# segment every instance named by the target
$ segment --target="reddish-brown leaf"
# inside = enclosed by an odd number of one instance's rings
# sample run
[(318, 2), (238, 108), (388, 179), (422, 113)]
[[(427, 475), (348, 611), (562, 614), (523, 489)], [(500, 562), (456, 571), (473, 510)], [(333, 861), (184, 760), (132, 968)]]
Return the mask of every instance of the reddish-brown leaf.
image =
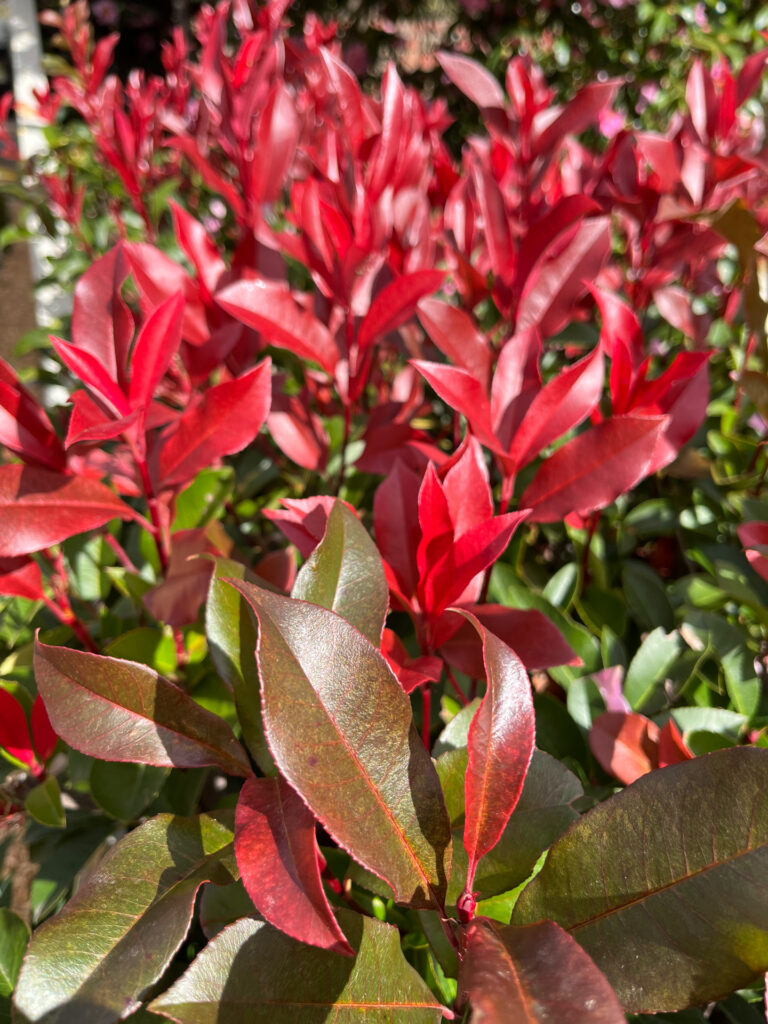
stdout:
[(598, 762), (605, 771), (627, 785), (658, 766), (659, 729), (652, 721), (640, 714), (632, 712), (626, 713), (609, 711), (600, 715), (593, 721), (589, 736), (590, 749)]
[(482, 638), (487, 691), (470, 725), (468, 739), (468, 763), (465, 784), (465, 811), (464, 844), (468, 856), (467, 891), (471, 890), (478, 860), (494, 847), (518, 801), (533, 753), (535, 738), (535, 722), (530, 683), (522, 663), (513, 651), (480, 623), (473, 614), (462, 612)]
[(626, 1018), (616, 995), (605, 977), (587, 954), (569, 934), (550, 921), (519, 927), (501, 927), (486, 919), (476, 919), (469, 927), (466, 951), (460, 970), (460, 994), (471, 1003), (473, 1024), (508, 1024), (513, 1021), (528, 1024), (623, 1024)]
[(243, 883), (260, 914), (275, 927), (302, 942), (349, 955), (353, 953), (330, 908), (321, 880), (319, 862), (320, 855), (315, 836), (315, 818), (299, 796), (282, 778), (251, 778), (243, 784), (238, 801), (235, 820), (235, 854)]

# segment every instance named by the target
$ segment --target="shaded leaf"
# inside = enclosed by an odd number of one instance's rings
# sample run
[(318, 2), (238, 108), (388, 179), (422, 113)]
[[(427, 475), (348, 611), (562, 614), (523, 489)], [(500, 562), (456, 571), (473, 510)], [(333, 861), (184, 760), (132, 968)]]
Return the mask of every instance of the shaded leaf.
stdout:
[(410, 703), (379, 651), (344, 619), (318, 606), (278, 596), (244, 582), (230, 581), (249, 601), (259, 621), (258, 661), (266, 735), (273, 757), (290, 784), (298, 791), (331, 836), (365, 866), (391, 884), (399, 901), (422, 907), (444, 897), (450, 853), (450, 830), (439, 782), (431, 760), (413, 726)]
[(182, 1024), (296, 1024), (318, 1024), (330, 1020), (354, 1024), (363, 1018), (377, 1024), (439, 1024), (443, 1011), (417, 973), (406, 962), (401, 953), (397, 928), (344, 911), (339, 916), (356, 954), (354, 960), (300, 944), (263, 923), (244, 918), (218, 934), (184, 974), (169, 990), (150, 1003), (150, 1009)]
[(29, 814), (39, 823), (50, 828), (66, 828), (66, 818), (62, 804), (61, 793), (58, 782), (54, 776), (49, 776), (45, 780), (30, 791), (25, 800), (25, 807)]
[(70, 476), (18, 464), (0, 465), (0, 558), (14, 557), (41, 550), (76, 534), (101, 527), (114, 518), (142, 521), (141, 516), (121, 500), (104, 484), (91, 478)]
[(768, 751), (741, 747), (724, 750), (651, 773), (585, 814), (551, 849), (543, 868), (522, 894), (512, 915), (513, 924), (549, 918), (569, 930), (605, 974), (629, 1012), (668, 1011), (708, 1002), (750, 983), (768, 964)]
[(624, 1024), (625, 1017), (617, 998), (608, 982), (585, 952), (569, 934), (550, 921), (521, 927), (499, 927), (484, 919), (477, 919), (470, 925), (465, 956), (460, 969), (460, 990), (472, 1005), (472, 1024), (504, 1024), (513, 1020), (544, 1024), (555, 1021), (559, 1024)]
[(231, 882), (235, 869), (232, 847), (231, 813), (223, 812), (189, 818), (160, 815), (130, 833), (111, 849), (63, 910), (36, 930), (23, 964), (14, 1000), (18, 1022), (78, 1021), (82, 1024), (111, 1024), (137, 1008), (143, 995), (164, 971), (185, 936), (190, 923), (197, 889), (204, 881)]
[(9, 996), (12, 992), (16, 982), (23, 957), (29, 938), (29, 928), (19, 916), (8, 908), (2, 907), (0, 911), (0, 997)]
[(230, 774), (248, 776), (250, 768), (246, 755), (224, 720), (205, 710), (183, 691), (148, 667), (137, 663), (43, 644), (38, 639), (35, 644), (34, 665), (36, 681), (54, 729), (69, 745), (91, 756), (114, 761), (130, 761), (159, 766), (188, 768), (215, 765)]

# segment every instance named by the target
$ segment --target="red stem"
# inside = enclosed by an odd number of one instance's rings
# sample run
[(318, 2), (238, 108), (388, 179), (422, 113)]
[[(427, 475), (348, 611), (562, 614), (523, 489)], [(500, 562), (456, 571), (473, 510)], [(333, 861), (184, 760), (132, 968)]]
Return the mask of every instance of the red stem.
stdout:
[(446, 663), (445, 669), (448, 680), (459, 698), (462, 704), (466, 706), (470, 702), (467, 696), (461, 688), (452, 671)]
[(132, 561), (125, 550), (116, 538), (106, 530), (102, 535), (106, 543), (112, 548), (121, 564), (126, 570), (132, 573), (138, 574), (139, 570)]

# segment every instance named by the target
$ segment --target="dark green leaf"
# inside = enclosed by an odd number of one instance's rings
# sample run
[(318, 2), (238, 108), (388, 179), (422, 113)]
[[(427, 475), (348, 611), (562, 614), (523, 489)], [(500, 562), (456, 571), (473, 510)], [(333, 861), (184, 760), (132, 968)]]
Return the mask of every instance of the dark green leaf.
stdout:
[(45, 780), (30, 791), (25, 800), (25, 806), (30, 815), (39, 823), (52, 828), (66, 828), (66, 818), (62, 804), (60, 788), (55, 776), (48, 776)]
[(232, 843), (232, 814), (225, 813), (188, 818), (162, 815), (151, 820), (129, 834), (108, 853), (63, 911), (36, 930), (23, 964), (15, 996), (17, 1021), (55, 1024), (112, 1024), (137, 1007), (143, 994), (160, 977), (188, 930), (197, 889), (205, 881), (230, 882), (236, 872)]
[(334, 611), (353, 625), (379, 649), (388, 607), (388, 589), (379, 552), (358, 518), (343, 502), (337, 500), (330, 512), (324, 537), (299, 572), (292, 593), (293, 598), (311, 602)]
[(402, 956), (397, 928), (344, 911), (338, 916), (356, 953), (355, 960), (296, 942), (262, 922), (244, 918), (223, 931), (206, 947), (183, 976), (170, 989), (151, 1003), (149, 1009), (183, 1024), (321, 1024), (326, 1021), (353, 1024), (363, 1020), (378, 1024), (439, 1024), (443, 1010), (418, 974), (408, 965)]
[(568, 930), (591, 956), (615, 988), (624, 1007), (635, 1013), (681, 1009), (713, 1000), (748, 984), (768, 966), (768, 751), (735, 747), (645, 775), (633, 784), (587, 813), (554, 844), (542, 869), (519, 898), (511, 919), (518, 924), (549, 918)]
[(120, 762), (106, 762), (96, 760), (92, 765), (90, 775), (90, 788), (93, 799), (108, 815), (121, 821), (128, 822), (137, 817), (159, 793), (168, 774), (168, 768)]
[[(649, 633), (634, 656), (629, 666), (623, 688), (624, 695), (634, 710), (646, 710), (656, 691), (663, 683), (667, 674), (678, 657), (683, 645), (677, 632), (667, 633), (663, 628), (659, 627)], [(652, 713), (659, 708), (651, 708), (648, 713)]]
[(29, 929), (22, 919), (15, 913), (7, 908), (0, 908), (0, 997), (9, 996), (13, 991), (26, 947), (29, 940)]

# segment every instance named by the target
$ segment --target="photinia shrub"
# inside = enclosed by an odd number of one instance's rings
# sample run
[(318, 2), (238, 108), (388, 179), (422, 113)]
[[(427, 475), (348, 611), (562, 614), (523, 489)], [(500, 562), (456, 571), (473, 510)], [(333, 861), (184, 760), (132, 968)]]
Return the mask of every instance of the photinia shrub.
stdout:
[[(199, 11), (193, 48), (179, 32), (163, 50), (164, 76), (108, 75), (114, 36), (94, 43), (83, 0), (46, 15), (71, 54), (39, 101), (55, 147), (37, 182), (87, 267), (74, 284), (71, 323), (62, 322), (30, 379), (0, 360), (0, 644), (0, 752), (8, 766), (0, 791), (0, 1004), (20, 1024), (107, 1024), (149, 1015), (185, 1024), (343, 1020), (607, 1021), (687, 1011), (680, 1021), (759, 1020), (760, 977), (768, 971), (768, 698), (766, 694), (766, 303), (762, 288), (768, 226), (760, 85), (767, 49), (741, 66), (692, 64), (685, 113), (658, 132), (604, 131), (620, 82), (594, 81), (562, 105), (530, 58), (512, 57), (503, 82), (464, 54), (439, 55), (446, 81), (476, 107), (483, 129), (452, 154), (443, 137), (451, 116), (386, 67), (378, 97), (362, 91), (333, 28), (310, 16), (293, 32), (288, 3), (236, 0)], [(68, 124), (87, 138), (90, 167), (55, 142)], [(96, 232), (93, 179), (109, 183)]]

